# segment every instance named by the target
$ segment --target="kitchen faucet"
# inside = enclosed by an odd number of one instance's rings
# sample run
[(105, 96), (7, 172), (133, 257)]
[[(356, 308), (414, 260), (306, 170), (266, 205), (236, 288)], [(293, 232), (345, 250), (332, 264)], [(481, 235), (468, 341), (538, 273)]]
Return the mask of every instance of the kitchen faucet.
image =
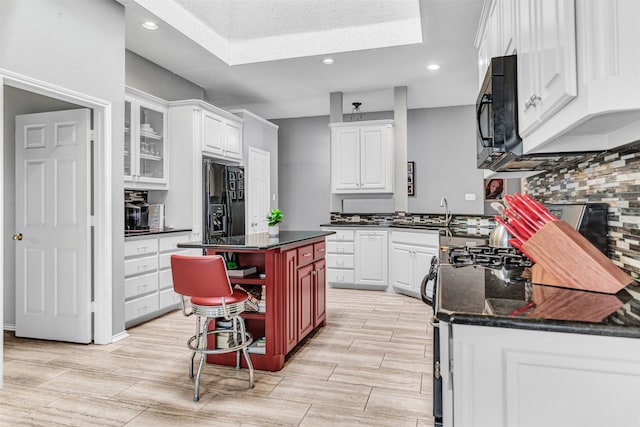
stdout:
[(445, 209), (445, 225), (448, 227), (452, 219), (452, 216), (448, 206), (448, 203), (446, 197), (442, 197), (440, 203), (440, 207), (444, 207)]

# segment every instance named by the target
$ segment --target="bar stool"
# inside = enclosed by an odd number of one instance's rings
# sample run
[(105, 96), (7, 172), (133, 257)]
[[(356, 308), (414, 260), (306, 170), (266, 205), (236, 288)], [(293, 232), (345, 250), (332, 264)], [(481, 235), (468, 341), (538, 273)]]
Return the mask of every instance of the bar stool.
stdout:
[[(248, 296), (245, 292), (232, 288), (223, 258), (219, 255), (207, 256), (193, 256), (171, 255), (171, 265), (174, 291), (181, 295), (182, 311), (185, 316), (196, 315), (196, 333), (188, 340), (187, 345), (192, 352), (189, 377), (194, 378), (194, 359), (197, 352), (201, 356), (195, 380), (194, 402), (199, 400), (199, 386), (201, 374), (206, 355), (236, 352), (236, 369), (240, 369), (240, 352), (244, 355), (249, 371), (249, 388), (253, 388), (253, 366), (247, 348), (252, 343), (252, 335), (246, 331), (244, 321), (240, 314), (245, 310), (245, 306)], [(217, 335), (221, 333), (226, 333), (232, 336), (229, 348), (216, 348)], [(222, 328), (216, 326), (215, 330), (209, 330), (210, 323), (223, 318), (232, 325)], [(208, 339), (211, 334), (213, 339)], [(212, 343), (209, 347), (208, 342)]]

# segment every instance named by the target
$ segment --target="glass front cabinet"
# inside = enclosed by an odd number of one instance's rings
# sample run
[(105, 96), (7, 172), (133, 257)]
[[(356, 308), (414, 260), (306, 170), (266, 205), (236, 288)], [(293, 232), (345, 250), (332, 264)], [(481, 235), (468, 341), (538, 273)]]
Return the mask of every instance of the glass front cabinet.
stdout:
[(153, 189), (168, 189), (168, 145), (166, 140), (167, 130), (167, 105), (160, 100), (144, 93), (127, 89), (125, 100), (124, 147), (124, 175), (125, 187), (130, 188)]

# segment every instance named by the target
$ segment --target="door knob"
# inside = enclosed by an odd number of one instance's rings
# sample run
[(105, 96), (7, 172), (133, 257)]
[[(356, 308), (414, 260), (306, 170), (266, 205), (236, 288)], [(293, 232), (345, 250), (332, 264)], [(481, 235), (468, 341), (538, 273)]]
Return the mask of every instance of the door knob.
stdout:
[(16, 234), (12, 236), (13, 241), (14, 240), (18, 240), (19, 241), (23, 240), (23, 236), (22, 233), (18, 233), (20, 234)]
[(257, 225), (257, 221), (256, 223), (255, 221), (251, 223), (251, 226), (255, 228), (256, 226), (257, 228), (258, 223)]

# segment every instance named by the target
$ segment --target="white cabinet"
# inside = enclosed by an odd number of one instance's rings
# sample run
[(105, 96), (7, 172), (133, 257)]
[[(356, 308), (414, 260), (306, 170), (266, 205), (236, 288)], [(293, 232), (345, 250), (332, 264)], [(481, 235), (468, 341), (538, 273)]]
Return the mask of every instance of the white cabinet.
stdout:
[(515, 18), (515, 3), (511, 0), (487, 0), (484, 5), (476, 41), (478, 47), (479, 87), (482, 85), (491, 58), (506, 55), (511, 55), (516, 53), (514, 24)]
[(340, 123), (330, 123), (331, 133), (331, 187), (333, 193), (393, 193), (393, 146), (394, 139), (393, 120)]
[(388, 234), (386, 230), (338, 227), (340, 228), (323, 228), (323, 230), (335, 231), (337, 233), (326, 237), (326, 250), (327, 282), (332, 286), (365, 289), (386, 289), (388, 282)]
[(439, 234), (436, 232), (423, 232), (391, 231), (390, 256), (390, 283), (394, 291), (418, 298), (420, 298), (420, 288), (422, 280), (428, 272), (432, 261), (433, 257), (438, 257), (439, 249)]
[(204, 154), (225, 160), (238, 161), (242, 159), (242, 123), (240, 119), (234, 116), (229, 116), (227, 112), (222, 112), (214, 107), (205, 105), (199, 103), (200, 107), (194, 111), (196, 126), (198, 121), (201, 121), (202, 135), (201, 149)]
[(491, 327), (447, 323), (440, 321), (441, 367), (443, 386), (444, 425), (469, 427), (482, 426), (511, 426), (515, 427), (536, 426), (563, 427), (630, 426), (638, 424), (636, 411), (628, 409), (636, 406), (636, 393), (640, 388), (640, 360), (636, 355), (640, 354), (640, 339)]
[(516, 3), (517, 10), (518, 84), (519, 132), (522, 137), (526, 137), (541, 123), (565, 105), (577, 95), (575, 2), (563, 0), (523, 0)]
[(168, 175), (168, 164), (169, 150), (167, 138), (167, 104), (162, 100), (131, 88), (127, 88), (125, 99), (124, 159), (124, 180), (126, 188), (149, 189), (167, 189), (169, 184)]
[(178, 307), (181, 298), (174, 292), (170, 264), (171, 254), (200, 255), (201, 251), (189, 249), (179, 249), (176, 245), (181, 242), (186, 242), (190, 240), (190, 234), (186, 232), (179, 232), (126, 239), (124, 249), (125, 258), (124, 263), (125, 322), (127, 327), (150, 319)]
[(593, 1), (589, 0), (524, 0), (516, 2), (508, 0), (486, 0), (476, 40), (479, 51), (480, 76), (484, 76), (488, 62), (497, 43), (501, 55), (518, 53), (519, 132), (523, 139), (524, 153), (584, 151), (602, 151), (636, 141), (640, 128), (640, 110), (636, 97), (640, 90), (640, 57), (637, 53), (637, 41), (640, 37), (640, 2), (624, 0)]
[(355, 283), (358, 285), (379, 289), (387, 287), (388, 279), (388, 232), (385, 230), (359, 230), (355, 232)]
[(239, 165), (242, 158), (242, 145), (243, 123), (241, 118), (204, 102), (196, 100), (170, 102), (168, 115), (169, 123), (169, 135), (179, 148), (173, 151), (170, 164), (172, 173), (171, 190), (167, 193), (165, 201), (166, 211), (171, 213), (171, 226), (192, 229), (192, 240), (202, 239), (202, 197), (203, 191), (202, 160), (204, 156), (215, 158), (217, 162), (233, 165)]
[(325, 238), (326, 246), (326, 265), (327, 283), (341, 285), (351, 285), (355, 283), (355, 276), (354, 269), (355, 267), (354, 254), (355, 247), (354, 242), (355, 231), (353, 229), (337, 228), (335, 229), (323, 229), (326, 230), (335, 231), (335, 234), (330, 235)]

